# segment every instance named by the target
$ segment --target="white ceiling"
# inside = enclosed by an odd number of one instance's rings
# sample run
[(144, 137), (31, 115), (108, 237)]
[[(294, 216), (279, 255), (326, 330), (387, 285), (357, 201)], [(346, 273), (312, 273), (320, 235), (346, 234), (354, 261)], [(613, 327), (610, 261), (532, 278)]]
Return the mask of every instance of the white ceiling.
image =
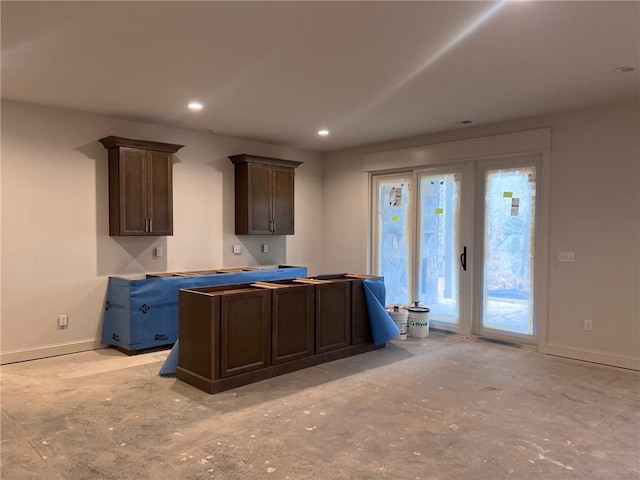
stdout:
[[(163, 124), (322, 151), (457, 128), (468, 118), (476, 125), (638, 98), (640, 57), (640, 2), (545, 2), (531, 1), (485, 2), (1, 2), (2, 98)], [(199, 114), (188, 111), (185, 104), (192, 100), (199, 100), (206, 106)], [(613, 68), (628, 64), (637, 68), (630, 74), (612, 73)], [(330, 137), (322, 138), (315, 133), (323, 126), (332, 131)]]

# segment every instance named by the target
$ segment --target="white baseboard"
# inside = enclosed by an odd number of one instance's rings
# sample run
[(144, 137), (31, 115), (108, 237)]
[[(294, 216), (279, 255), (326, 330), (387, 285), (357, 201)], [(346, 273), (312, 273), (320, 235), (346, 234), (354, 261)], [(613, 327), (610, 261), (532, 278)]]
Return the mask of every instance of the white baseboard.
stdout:
[(78, 341), (59, 344), (47, 345), (38, 347), (22, 349), (12, 350), (0, 353), (0, 363), (1, 365), (61, 355), (80, 352), (89, 350), (93, 350), (106, 347), (96, 339), (87, 339)]
[(579, 348), (560, 344), (547, 343), (544, 347), (544, 353), (552, 355), (586, 361), (618, 367), (636, 370), (640, 370), (640, 358), (624, 355), (615, 354), (608, 352)]
[[(0, 353), (0, 365), (44, 358), (55, 356), (105, 348), (98, 339), (89, 339), (80, 341), (49, 345), (32, 348), (12, 350)], [(601, 351), (585, 349), (559, 344), (547, 343), (542, 350), (547, 354), (629, 369), (640, 370), (640, 358), (610, 353)]]

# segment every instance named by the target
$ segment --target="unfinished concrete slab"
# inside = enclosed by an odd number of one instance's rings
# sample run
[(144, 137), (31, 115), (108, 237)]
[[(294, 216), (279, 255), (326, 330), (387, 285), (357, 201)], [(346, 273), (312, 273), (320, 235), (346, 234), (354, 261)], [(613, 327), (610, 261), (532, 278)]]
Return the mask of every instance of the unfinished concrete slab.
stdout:
[(640, 478), (640, 372), (542, 355), (530, 350), (433, 333), (429, 338), (392, 342), (386, 348), (216, 394), (212, 396), (175, 379), (157, 376), (168, 351), (131, 357), (107, 349), (3, 366), (2, 371), (2, 478), (11, 479), (315, 479), (613, 479)]

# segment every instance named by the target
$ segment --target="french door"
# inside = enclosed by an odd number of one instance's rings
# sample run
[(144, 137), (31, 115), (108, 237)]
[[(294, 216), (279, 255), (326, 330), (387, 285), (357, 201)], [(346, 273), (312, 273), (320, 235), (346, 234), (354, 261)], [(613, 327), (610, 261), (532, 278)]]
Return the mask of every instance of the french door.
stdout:
[(479, 161), (449, 166), (423, 168), (394, 174), (373, 175), (372, 271), (385, 277), (388, 304), (406, 304), (417, 301), (431, 309), (430, 318), (433, 326), (467, 335), (471, 334), (535, 344), (537, 329), (536, 311), (535, 254), (537, 226), (537, 179), (540, 166), (536, 157), (530, 157)]

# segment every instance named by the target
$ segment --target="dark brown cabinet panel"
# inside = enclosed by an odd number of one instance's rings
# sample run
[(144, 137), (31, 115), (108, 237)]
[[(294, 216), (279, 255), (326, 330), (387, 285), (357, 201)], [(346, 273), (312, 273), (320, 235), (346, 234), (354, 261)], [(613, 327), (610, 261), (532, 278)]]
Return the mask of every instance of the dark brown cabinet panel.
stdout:
[(155, 235), (173, 235), (173, 207), (172, 184), (172, 154), (162, 152), (148, 151), (148, 160), (150, 169), (147, 175), (149, 180), (148, 195), (148, 204), (149, 208), (148, 215), (150, 219), (149, 229), (149, 233)]
[(276, 364), (294, 360), (314, 354), (314, 287), (310, 285), (299, 285), (273, 290), (272, 323), (272, 363)]
[(109, 150), (109, 204), (110, 236), (152, 236), (173, 234), (172, 167), (172, 154), (183, 146), (129, 139), (118, 137), (107, 137), (99, 141)]
[(351, 282), (352, 288), (351, 290), (352, 294), (352, 345), (367, 343), (373, 342), (370, 321), (367, 308), (363, 284), (362, 279), (355, 279)]
[(247, 175), (249, 186), (247, 193), (246, 214), (248, 218), (247, 232), (258, 234), (272, 234), (271, 210), (272, 184), (272, 171), (271, 167), (257, 164), (253, 165), (247, 164), (239, 168), (247, 170)]
[(272, 234), (285, 235), (294, 234), (294, 184), (295, 176), (294, 169), (302, 163), (293, 161), (241, 154), (229, 157), (235, 168), (235, 235), (264, 234)]
[(270, 362), (271, 316), (271, 291), (255, 291), (221, 296), (220, 327), (221, 377), (226, 377), (266, 367)]
[(316, 285), (316, 353), (321, 353), (345, 347), (351, 345), (351, 316), (352, 312), (351, 301), (351, 281), (334, 281)]
[(146, 233), (147, 217), (147, 207), (146, 203), (147, 193), (147, 151), (123, 147), (109, 153), (110, 179), (110, 235), (138, 235)]
[(220, 330), (219, 320), (220, 296), (198, 295), (193, 295), (181, 290), (179, 294), (180, 315), (185, 314), (188, 320), (178, 322), (178, 332), (181, 343), (189, 348), (179, 348), (178, 364), (200, 378), (212, 379), (220, 377), (220, 367), (218, 359), (220, 354), (219, 346)]
[(272, 179), (273, 191), (272, 196), (273, 222), (273, 234), (294, 234), (294, 170), (289, 168), (284, 168), (274, 167), (272, 170)]

